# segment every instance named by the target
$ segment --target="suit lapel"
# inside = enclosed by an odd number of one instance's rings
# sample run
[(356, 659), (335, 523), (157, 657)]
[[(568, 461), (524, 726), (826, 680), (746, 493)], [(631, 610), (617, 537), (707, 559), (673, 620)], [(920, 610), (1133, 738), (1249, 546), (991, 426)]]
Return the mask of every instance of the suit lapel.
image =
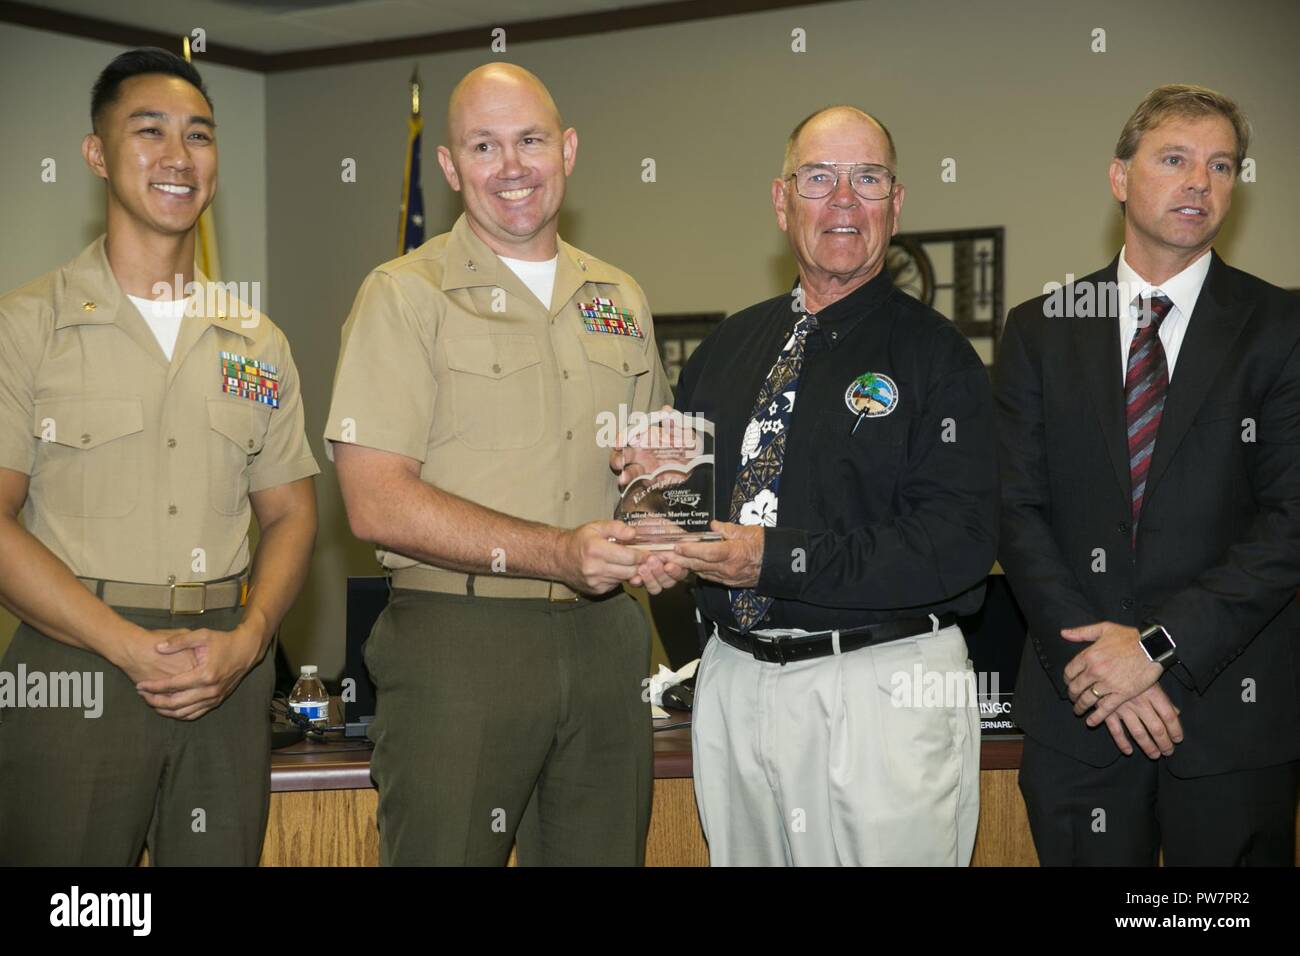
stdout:
[(1234, 301), (1228, 270), (1217, 254), (1212, 252), (1211, 266), (1189, 322), (1170, 384), (1157, 435), (1144, 497), (1150, 499), (1200, 408), (1208, 396), (1222, 365), (1250, 315), (1248, 304)]
[(1064, 291), (1070, 301), (1075, 302), (1076, 289), (1092, 284), (1097, 318), (1070, 318), (1087, 393), (1099, 422), (1116, 478), (1126, 500), (1130, 497), (1130, 472), (1126, 433), (1123, 381), (1120, 372), (1119, 330), (1117, 316), (1110, 314), (1113, 297), (1106, 295), (1104, 290), (1115, 287), (1118, 260), (1118, 256), (1108, 267), (1081, 280)]

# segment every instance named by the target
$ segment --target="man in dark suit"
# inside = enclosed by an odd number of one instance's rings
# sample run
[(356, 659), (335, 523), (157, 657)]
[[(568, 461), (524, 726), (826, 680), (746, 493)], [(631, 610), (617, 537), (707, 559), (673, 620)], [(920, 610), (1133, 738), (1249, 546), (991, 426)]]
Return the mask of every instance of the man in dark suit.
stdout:
[(1211, 90), (1178, 84), (1150, 93), (1124, 127), (1110, 169), (1111, 192), (1125, 207), (1125, 246), (1106, 268), (1011, 310), (1000, 350), (997, 374), (1003, 505), (1000, 559), (1030, 625), (1014, 705), (1026, 736), (1020, 780), (1039, 857), (1045, 865), (1154, 865), (1162, 846), (1167, 865), (1293, 864), (1300, 765), (1300, 422), (1300, 299), (1224, 263), (1210, 248), (1227, 213), (1250, 130), (1235, 103)]

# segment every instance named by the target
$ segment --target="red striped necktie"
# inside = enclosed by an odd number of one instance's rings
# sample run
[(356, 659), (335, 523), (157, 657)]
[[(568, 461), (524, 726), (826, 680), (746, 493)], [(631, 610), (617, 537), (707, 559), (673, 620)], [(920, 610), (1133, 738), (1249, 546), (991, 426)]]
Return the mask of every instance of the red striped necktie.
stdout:
[(1158, 333), (1162, 322), (1172, 307), (1172, 301), (1162, 295), (1142, 299), (1139, 317), (1129, 349), (1125, 382), (1126, 414), (1131, 483), (1132, 534), (1135, 541), (1152, 456), (1169, 384), (1168, 370), (1165, 352)]

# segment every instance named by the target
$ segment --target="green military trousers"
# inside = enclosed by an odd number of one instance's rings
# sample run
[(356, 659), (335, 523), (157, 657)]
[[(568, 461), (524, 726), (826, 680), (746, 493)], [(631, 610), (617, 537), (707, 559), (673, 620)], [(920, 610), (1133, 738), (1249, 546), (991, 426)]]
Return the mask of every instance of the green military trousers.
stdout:
[[(126, 674), (96, 654), (58, 642), (25, 624), (18, 627), (0, 669), (14, 676), (22, 670), (30, 687), (33, 674), (102, 674), (102, 698), (93, 717), (81, 706), (30, 706), (0, 708), (0, 865), (135, 865), (147, 843), (152, 865), (256, 865), (260, 856), (268, 812), (270, 777), (270, 702), (274, 681), (274, 654), (271, 650), (221, 705), (192, 722), (163, 717), (146, 704)], [(239, 623), (243, 609), (233, 608), (191, 615), (136, 609), (117, 609), (122, 616), (145, 629), (194, 628), (229, 631)]]
[(517, 838), (520, 865), (643, 865), (652, 787), (651, 721), (642, 683), (649, 670), (649, 630), (640, 607), (621, 591), (603, 600), (562, 603), (542, 599), (484, 598), (395, 588), (367, 643), (364, 657), (377, 691), (377, 714), (369, 733), (376, 746), (370, 768), (380, 794), (378, 815), (383, 865), (504, 865)]

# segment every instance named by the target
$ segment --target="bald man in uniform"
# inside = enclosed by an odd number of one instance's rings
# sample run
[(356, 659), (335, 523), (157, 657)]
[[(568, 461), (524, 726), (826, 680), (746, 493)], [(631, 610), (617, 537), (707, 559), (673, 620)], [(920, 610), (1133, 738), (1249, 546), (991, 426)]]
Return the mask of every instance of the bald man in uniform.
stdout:
[(515, 65), (493, 64), (471, 71), (452, 92), (439, 164), (466, 209), (450, 231), (369, 274), (346, 322), (326, 432), (353, 533), (379, 546), (378, 557), (391, 576), (392, 595), (367, 644), (366, 661), (378, 691), (372, 771), (378, 790), (382, 863), (501, 865), (517, 835), (521, 864), (642, 864), (652, 781), (650, 718), (641, 683), (649, 668), (649, 633), (643, 614), (621, 585), (672, 586), (666, 567), (625, 543), (633, 532), (612, 517), (619, 490), (606, 464), (617, 416), (661, 407), (669, 395), (644, 294), (632, 277), (558, 239), (557, 218), (578, 142), (539, 79)]
[[(156, 49), (127, 51), (103, 70), (92, 96), (93, 131), (82, 142), (86, 163), (107, 185), (107, 230), (72, 262), (0, 298), (0, 601), (22, 621), (0, 666), (0, 677), (45, 678), (47, 688), (81, 686), (81, 699), (0, 700), (0, 864), (134, 865), (147, 843), (153, 865), (255, 865), (260, 857), (269, 801), (270, 735), (268, 714), (274, 679), (273, 635), (304, 581), (316, 525), (312, 477), (318, 470), (305, 438), (297, 375), (285, 337), (267, 318), (211, 283), (194, 268), (194, 225), (216, 192), (217, 148), (211, 105), (195, 68), (169, 53)], [(250, 511), (262, 529), (250, 580), (248, 571)]]

